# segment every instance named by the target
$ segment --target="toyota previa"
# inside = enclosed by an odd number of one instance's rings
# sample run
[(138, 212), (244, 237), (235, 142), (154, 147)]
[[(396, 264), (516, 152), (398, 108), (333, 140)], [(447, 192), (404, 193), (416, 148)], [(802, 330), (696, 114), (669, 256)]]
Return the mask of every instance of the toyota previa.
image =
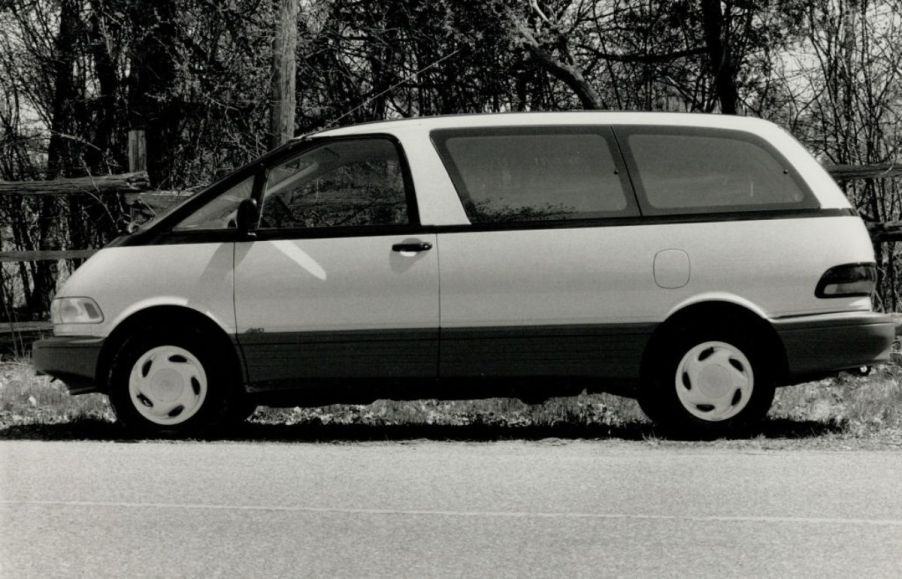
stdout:
[(107, 393), (120, 423), (136, 432), (181, 434), (201, 431), (246, 418), (258, 404), (323, 405), (388, 399), (518, 397), (527, 402), (602, 390), (637, 398), (644, 412), (666, 431), (714, 437), (745, 431), (766, 415), (777, 387), (877, 362), (888, 357), (895, 328), (888, 317), (871, 310), (876, 276), (873, 250), (863, 222), (830, 177), (804, 147), (776, 125), (761, 120), (716, 115), (581, 112), (453, 116), (386, 121), (328, 130), (296, 139), (240, 169), (96, 253), (70, 277), (51, 304), (55, 335), (34, 344), (36, 369), (64, 381), (72, 393)]

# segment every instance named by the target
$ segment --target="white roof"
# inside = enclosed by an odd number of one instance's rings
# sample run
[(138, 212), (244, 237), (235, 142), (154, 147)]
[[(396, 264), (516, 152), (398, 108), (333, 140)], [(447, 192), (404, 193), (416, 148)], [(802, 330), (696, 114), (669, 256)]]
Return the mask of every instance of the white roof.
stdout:
[(568, 112), (524, 112), (448, 115), (371, 122), (322, 131), (309, 136), (337, 136), (372, 133), (394, 133), (400, 131), (459, 128), (594, 124), (603, 125), (657, 125), (701, 127), (735, 129), (757, 132), (772, 130), (774, 125), (770, 122), (755, 118), (716, 114), (689, 113), (627, 112), (572, 111)]

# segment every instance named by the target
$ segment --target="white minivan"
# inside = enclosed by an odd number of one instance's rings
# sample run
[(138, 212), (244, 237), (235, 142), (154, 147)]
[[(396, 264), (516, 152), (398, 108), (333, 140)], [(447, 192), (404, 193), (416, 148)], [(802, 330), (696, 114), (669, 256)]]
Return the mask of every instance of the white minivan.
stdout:
[(301, 137), (244, 167), (97, 253), (73, 274), (52, 303), (54, 336), (34, 344), (36, 369), (63, 380), (73, 393), (106, 392), (122, 424), (142, 433), (185, 433), (246, 418), (257, 404), (323, 405), (388, 399), (514, 397), (528, 401), (602, 390), (636, 397), (649, 417), (668, 431), (707, 437), (741, 432), (767, 414), (776, 387), (886, 360), (895, 333), (890, 317), (873, 312), (870, 297), (877, 279), (873, 250), (863, 222), (830, 177), (803, 147), (779, 127), (761, 120), (716, 115), (576, 112), (452, 116), (388, 121), (329, 130)]

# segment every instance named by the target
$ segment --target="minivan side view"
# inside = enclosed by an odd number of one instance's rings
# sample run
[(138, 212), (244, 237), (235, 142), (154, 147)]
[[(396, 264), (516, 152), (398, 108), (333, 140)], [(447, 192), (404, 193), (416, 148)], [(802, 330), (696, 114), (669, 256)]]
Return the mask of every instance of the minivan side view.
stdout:
[(777, 387), (887, 360), (894, 335), (892, 319), (871, 309), (877, 268), (866, 228), (838, 187), (803, 146), (776, 125), (760, 120), (719, 115), (575, 112), (453, 116), (387, 121), (329, 130), (298, 138), (242, 168), (95, 254), (71, 276), (52, 303), (53, 337), (35, 343), (32, 357), (37, 370), (64, 380), (72, 393), (107, 393), (121, 424), (139, 433), (192, 433), (246, 418), (257, 405), (315, 405), (371, 402), (377, 399), (518, 397), (528, 402), (601, 390), (637, 398), (644, 412), (666, 431), (704, 437), (743, 433), (766, 415)]

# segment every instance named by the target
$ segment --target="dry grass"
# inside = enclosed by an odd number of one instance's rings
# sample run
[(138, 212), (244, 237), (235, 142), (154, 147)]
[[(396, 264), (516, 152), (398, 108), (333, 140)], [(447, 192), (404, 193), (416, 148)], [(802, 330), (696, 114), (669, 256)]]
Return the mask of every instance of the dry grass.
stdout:
[(114, 416), (105, 396), (94, 394), (79, 396), (70, 396), (64, 385), (45, 376), (36, 376), (34, 370), (28, 362), (0, 362), (0, 431), (16, 425), (65, 423), (83, 419), (94, 419), (113, 421)]
[(838, 377), (786, 388), (778, 390), (774, 405), (769, 416), (796, 421), (808, 421), (837, 426), (844, 437), (858, 439), (880, 439), (902, 445), (902, 367), (893, 364), (876, 367), (868, 377), (843, 373)]
[[(634, 401), (609, 395), (597, 394), (547, 400), (544, 404), (530, 405), (511, 399), (464, 401), (423, 400), (406, 402), (380, 400), (370, 405), (336, 405), (319, 408), (260, 408), (251, 419), (244, 437), (280, 438), (297, 436), (315, 439), (418, 437), (465, 438), (617, 437), (657, 441), (656, 435)], [(838, 444), (863, 442), (902, 447), (902, 367), (887, 364), (866, 377), (849, 375), (778, 390), (775, 403), (758, 439), (805, 439)], [(100, 395), (70, 396), (62, 384), (36, 375), (27, 362), (0, 362), (0, 437), (47, 437), (84, 438), (115, 436), (114, 416), (105, 397)]]

